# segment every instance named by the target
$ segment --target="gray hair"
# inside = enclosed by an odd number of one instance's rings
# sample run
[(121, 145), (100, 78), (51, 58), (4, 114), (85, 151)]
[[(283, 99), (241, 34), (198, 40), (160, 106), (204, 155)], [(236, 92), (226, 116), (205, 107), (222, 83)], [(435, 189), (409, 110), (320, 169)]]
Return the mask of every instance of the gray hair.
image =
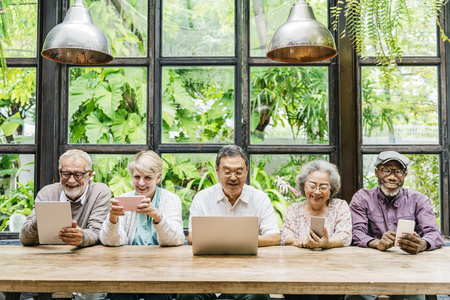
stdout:
[(249, 161), (246, 154), (243, 150), (243, 149), (236, 145), (227, 145), (223, 147), (222, 147), (219, 151), (216, 158), (216, 166), (219, 167), (220, 163), (220, 159), (223, 157), (230, 157), (239, 156), (243, 158), (247, 167), (249, 167)]
[(127, 166), (128, 171), (132, 174), (136, 170), (140, 172), (153, 178), (162, 173), (163, 167), (163, 162), (160, 156), (153, 151), (150, 150), (146, 151), (144, 150), (137, 153), (133, 159)]
[(315, 160), (308, 163), (304, 165), (299, 173), (296, 178), (297, 185), (297, 189), (300, 191), (303, 196), (305, 196), (304, 186), (306, 181), (307, 176), (312, 172), (317, 171), (326, 171), (330, 174), (331, 188), (330, 200), (339, 192), (341, 185), (341, 179), (337, 167), (333, 164), (326, 161), (320, 160)]
[(85, 171), (90, 171), (92, 168), (92, 161), (89, 155), (84, 151), (77, 149), (72, 149), (67, 151), (60, 156), (58, 166), (60, 170), (62, 167), (62, 162), (67, 159), (69, 159), (73, 161), (77, 161), (81, 158), (85, 160), (87, 164), (86, 163), (86, 167)]

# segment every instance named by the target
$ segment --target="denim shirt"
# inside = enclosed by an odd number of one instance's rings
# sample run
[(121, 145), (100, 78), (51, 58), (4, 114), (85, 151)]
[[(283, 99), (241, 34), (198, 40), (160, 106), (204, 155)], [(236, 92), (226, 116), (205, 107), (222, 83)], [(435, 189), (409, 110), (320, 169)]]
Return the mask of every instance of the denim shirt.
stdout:
[(398, 195), (393, 199), (389, 201), (381, 192), (378, 186), (371, 189), (361, 189), (354, 195), (350, 204), (350, 210), (352, 215), (353, 231), (353, 245), (364, 247), (368, 247), (369, 242), (375, 239), (381, 239), (384, 233), (388, 231), (396, 231), (398, 219), (404, 219), (416, 221), (415, 231), (421, 238), (428, 242), (428, 250), (439, 248), (443, 245), (444, 239), (439, 230), (434, 213), (429, 200), (426, 196), (416, 191), (409, 189), (401, 189)]

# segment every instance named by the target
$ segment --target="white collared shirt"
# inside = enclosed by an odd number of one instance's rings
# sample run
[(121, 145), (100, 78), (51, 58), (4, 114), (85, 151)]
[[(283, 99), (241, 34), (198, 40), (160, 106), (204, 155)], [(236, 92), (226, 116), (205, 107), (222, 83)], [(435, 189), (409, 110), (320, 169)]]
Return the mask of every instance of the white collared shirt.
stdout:
[[(86, 188), (84, 192), (79, 199), (80, 199), (81, 206), (82, 204), (83, 206), (86, 200), (86, 195), (89, 188), (89, 182), (86, 182)], [(59, 201), (62, 202), (67, 202), (71, 200), (66, 196), (66, 195), (63, 190), (60, 195), (60, 197)], [(76, 200), (78, 200), (77, 198)]]
[(241, 194), (233, 206), (231, 204), (223, 191), (222, 187), (219, 183), (215, 185), (199, 192), (194, 198), (190, 208), (189, 231), (191, 231), (191, 216), (257, 216), (259, 219), (259, 234), (261, 235), (279, 233), (277, 221), (272, 204), (268, 196), (263, 192), (245, 184)]

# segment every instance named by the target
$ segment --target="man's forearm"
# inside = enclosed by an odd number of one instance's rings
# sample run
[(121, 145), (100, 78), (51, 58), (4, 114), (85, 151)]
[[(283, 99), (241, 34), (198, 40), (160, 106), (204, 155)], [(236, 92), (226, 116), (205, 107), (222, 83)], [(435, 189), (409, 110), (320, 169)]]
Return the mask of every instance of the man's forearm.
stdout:
[(280, 245), (281, 238), (279, 233), (274, 233), (276, 234), (270, 234), (262, 235), (258, 236), (258, 246), (260, 247), (269, 246)]

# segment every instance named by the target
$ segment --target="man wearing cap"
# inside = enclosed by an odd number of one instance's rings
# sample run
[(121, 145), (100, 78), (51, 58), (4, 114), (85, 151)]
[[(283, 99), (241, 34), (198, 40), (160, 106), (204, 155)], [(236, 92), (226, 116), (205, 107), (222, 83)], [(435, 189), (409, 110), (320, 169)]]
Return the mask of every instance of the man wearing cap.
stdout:
[(394, 246), (397, 223), (399, 219), (415, 220), (414, 234), (404, 234), (398, 241), (400, 249), (411, 254), (416, 254), (422, 251), (440, 248), (443, 244), (444, 240), (438, 229), (436, 218), (428, 198), (419, 192), (402, 187), (407, 173), (407, 168), (410, 160), (396, 151), (385, 151), (378, 155), (375, 165), (375, 174), (378, 179), (378, 186), (371, 189), (361, 189), (354, 195), (350, 204), (353, 226), (353, 245), (374, 248), (384, 251)]

